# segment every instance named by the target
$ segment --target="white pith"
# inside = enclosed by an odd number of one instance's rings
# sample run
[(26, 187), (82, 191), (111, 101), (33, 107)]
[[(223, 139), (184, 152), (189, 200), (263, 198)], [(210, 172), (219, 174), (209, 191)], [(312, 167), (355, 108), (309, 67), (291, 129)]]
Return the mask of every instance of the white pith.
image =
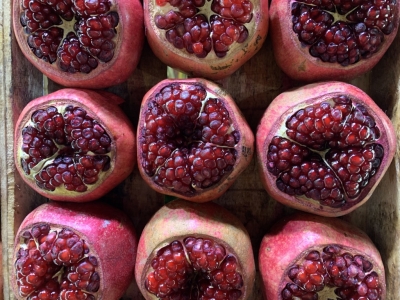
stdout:
[[(165, 34), (167, 30), (163, 29), (159, 29), (155, 24), (154, 20), (155, 16), (160, 15), (164, 15), (168, 12), (172, 10), (177, 12), (180, 10), (176, 7), (174, 7), (168, 2), (162, 6), (157, 5), (155, 0), (149, 0), (148, 3), (149, 8), (148, 8), (151, 13), (150, 19), (152, 27), (157, 34), (159, 38), (165, 42), (164, 47), (170, 48), (174, 52), (179, 52), (182, 56), (190, 58), (192, 60), (216, 60), (216, 61), (224, 59), (226, 57), (220, 58), (215, 54), (213, 47), (212, 49), (205, 58), (199, 58), (194, 55), (187, 52), (186, 48), (180, 49), (176, 48), (166, 39)], [(242, 43), (233, 42), (229, 47), (228, 54), (241, 48), (248, 43), (248, 41), (254, 34), (256, 30), (255, 21), (256, 13), (260, 11), (260, 6), (259, 1), (252, 1), (253, 7), (252, 12), (253, 16), (250, 22), (242, 24), (248, 31), (248, 38)], [(210, 24), (210, 19), (211, 15), (219, 15), (211, 10), (211, 5), (213, 0), (205, 0), (205, 4), (201, 7), (196, 7), (200, 10), (196, 15), (204, 14), (206, 17), (208, 23)], [(227, 18), (220, 16), (225, 19), (232, 20)], [(210, 36), (212, 39), (212, 30)]]
[[(114, 168), (114, 161), (112, 158), (116, 156), (115, 148), (111, 140), (111, 148), (110, 152), (100, 155), (104, 156), (108, 156), (110, 160), (110, 168), (106, 171), (100, 170), (97, 175), (98, 179), (95, 183), (91, 184), (87, 184), (82, 181), (87, 188), (86, 192), (79, 192), (67, 190), (64, 186), (64, 183), (57, 187), (56, 186), (54, 191), (44, 190), (49, 193), (56, 193), (60, 195), (70, 195), (73, 193), (81, 195), (89, 192), (97, 187), (108, 175)], [(60, 145), (55, 142), (55, 140), (52, 140), (54, 144), (58, 149), (58, 150), (55, 154), (48, 158), (45, 158), (32, 168), (30, 169), (30, 173), (29, 175), (24, 172), (25, 176), (35, 182), (35, 176), (40, 173), (40, 171), (49, 165), (53, 163), (55, 158), (59, 155), (60, 150), (68, 147), (64, 145)], [(30, 155), (21, 150), (22, 142), (22, 132), (21, 134), (21, 145), (18, 145), (20, 150), (18, 152), (19, 156), (18, 161), (19, 162), (23, 159), (29, 158)], [(57, 104), (55, 106), (59, 114), (63, 116), (68, 106), (71, 106), (71, 104), (62, 104), (64, 105)], [(30, 115), (28, 121), (24, 124), (23, 128), (30, 126), (36, 128), (35, 123), (31, 120)], [(99, 123), (99, 124), (105, 131), (110, 138), (112, 138), (112, 136), (107, 130), (104, 126)], [(96, 154), (88, 150), (84, 155), (95, 156)], [(83, 179), (77, 172), (75, 175), (82, 179)], [(87, 115), (91, 117), (89, 112), (85, 109)], [(78, 103), (74, 103), (74, 107), (79, 105)], [(50, 104), (45, 107), (53, 106)]]
[[(64, 229), (68, 229), (78, 236), (88, 247), (91, 250), (87, 253), (83, 253), (82, 258), (75, 263), (76, 264), (80, 262), (86, 258), (90, 256), (98, 256), (94, 255), (93, 251), (89, 245), (87, 244), (86, 240), (81, 237), (81, 234), (72, 229), (64, 227), (57, 226), (51, 225), (50, 228), (49, 234), (52, 232), (56, 232), (56, 236), (55, 240), (57, 239), (60, 232)], [(56, 278), (57, 282), (61, 285), (63, 276), (66, 270), (67, 266), (62, 266), (60, 270), (53, 275), (52, 279)], [(19, 247), (25, 250), (29, 247), (24, 242), (25, 238), (20, 235), (19, 238)], [(100, 291), (100, 287), (96, 293), (85, 291), (84, 289), (76, 288), (90, 295), (94, 295), (96, 300)], [(39, 243), (37, 238), (31, 236), (30, 241), (31, 239), (35, 242), (36, 248), (39, 252)], [(99, 260), (97, 258), (97, 266), (93, 266), (98, 273), (101, 268)], [(27, 228), (23, 231), (31, 231), (34, 226), (29, 227), (31, 228)], [(102, 285), (102, 278), (100, 278), (100, 285)], [(26, 276), (26, 281), (31, 284), (28, 279)], [(18, 276), (18, 272), (14, 275)], [(53, 264), (58, 265), (54, 262), (53, 260)], [(34, 290), (30, 295), (35, 292)], [(69, 282), (69, 278), (67, 277), (67, 278)], [(25, 298), (26, 300), (29, 296)]]

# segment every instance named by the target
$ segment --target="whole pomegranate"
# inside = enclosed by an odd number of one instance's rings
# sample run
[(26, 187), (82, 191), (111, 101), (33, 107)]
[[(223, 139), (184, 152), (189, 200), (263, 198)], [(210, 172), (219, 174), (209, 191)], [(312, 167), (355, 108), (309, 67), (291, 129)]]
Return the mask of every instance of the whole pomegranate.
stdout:
[(52, 80), (62, 85), (70, 87), (93, 88), (102, 88), (118, 84), (126, 80), (137, 66), (144, 42), (143, 8), (139, 0), (13, 0), (13, 26), (16, 39), (23, 53), (31, 63)]
[(259, 267), (263, 281), (265, 298), (269, 300), (286, 300), (299, 299), (303, 300), (318, 299), (337, 299), (348, 300), (355, 299), (384, 300), (386, 295), (385, 270), (379, 252), (366, 234), (351, 224), (337, 218), (327, 218), (303, 213), (299, 213), (284, 218), (274, 226), (264, 237), (260, 245), (259, 258)]
[(29, 102), (20, 115), (15, 128), (15, 139), (14, 155), (16, 167), (24, 181), (40, 194), (53, 200), (80, 202), (90, 201), (101, 197), (125, 179), (132, 171), (136, 163), (136, 142), (134, 130), (128, 118), (117, 104), (109, 101), (119, 102), (123, 100), (117, 96), (108, 93), (104, 96), (94, 91), (79, 89), (63, 89)]
[(118, 300), (124, 293), (133, 278), (137, 247), (137, 237), (134, 229), (127, 216), (123, 212), (102, 203), (71, 203), (51, 202), (42, 205), (31, 212), (23, 221), (16, 235), (14, 249), (14, 265), (11, 283), (17, 299), (37, 300), (41, 299), (64, 300), (70, 299), (105, 300)]
[(174, 200), (163, 207), (154, 215), (144, 228), (139, 241), (135, 270), (136, 281), (145, 299), (161, 299), (165, 300), (180, 299), (197, 299), (201, 300), (212, 299), (229, 300), (248, 299), (252, 292), (255, 278), (255, 266), (251, 243), (247, 231), (238, 219), (226, 210), (218, 205), (210, 202), (201, 204), (182, 200)]
[(196, 78), (184, 80), (165, 80), (156, 85), (144, 96), (141, 108), (137, 132), (138, 146), (137, 154), (140, 173), (144, 179), (152, 188), (161, 193), (178, 197), (195, 202), (204, 202), (217, 198), (224, 193), (251, 161), (254, 145), (254, 137), (252, 132), (233, 99), (220, 87), (206, 80)]
[(194, 77), (201, 77), (216, 80), (229, 76), (259, 51), (266, 38), (268, 30), (268, 0), (236, 0), (232, 1), (216, 0), (145, 0), (144, 4), (146, 35), (149, 43), (156, 56), (167, 65), (180, 70)]
[(344, 80), (351, 79), (372, 69), (384, 54), (392, 42), (398, 30), (400, 17), (400, 0), (354, 0), (350, 1), (332, 0), (327, 1), (305, 0), (273, 0), (270, 9), (271, 33), (274, 53), (277, 63), (286, 74), (297, 80), (306, 81), (329, 80)]
[(269, 194), (279, 202), (297, 209), (325, 216), (339, 216), (349, 213), (367, 201), (380, 181), (391, 162), (396, 148), (396, 142), (394, 130), (390, 120), (365, 92), (354, 86), (340, 82), (324, 82), (306, 86), (283, 93), (274, 99), (263, 115), (258, 128), (256, 139), (257, 155), (262, 181)]

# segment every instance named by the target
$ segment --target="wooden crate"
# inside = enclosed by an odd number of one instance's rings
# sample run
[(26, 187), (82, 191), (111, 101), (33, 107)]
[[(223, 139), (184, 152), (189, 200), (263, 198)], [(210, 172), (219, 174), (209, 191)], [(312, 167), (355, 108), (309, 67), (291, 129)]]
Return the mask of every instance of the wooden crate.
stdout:
[[(0, 65), (2, 64), (0, 71), (0, 146), (1, 238), (3, 246), (4, 299), (14, 299), (10, 288), (9, 275), (13, 266), (12, 251), (15, 232), (25, 216), (33, 209), (46, 201), (24, 184), (15, 170), (13, 159), (13, 134), (15, 121), (20, 111), (30, 100), (61, 88), (60, 86), (48, 80), (23, 57), (12, 35), (11, 24), (11, 1), (0, 1)], [(381, 252), (387, 272), (388, 300), (400, 300), (400, 240), (399, 151), (383, 180), (369, 201), (362, 207), (344, 218), (355, 224), (368, 233)], [(290, 87), (298, 85), (282, 74), (273, 59), (269, 38), (258, 54), (228, 79), (219, 82), (236, 100), (254, 132), (264, 111), (275, 96)], [(248, 168), (226, 194), (216, 201), (238, 216), (250, 233), (256, 258), (262, 237), (275, 220), (288, 211), (268, 196), (260, 183), (254, 159)], [(400, 131), (399, 125), (400, 114), (397, 108), (400, 101), (400, 33), (380, 63), (369, 73), (351, 82), (365, 90), (392, 119), (399, 135)], [(141, 178), (137, 168), (128, 178), (105, 197), (106, 201), (128, 213), (139, 233), (155, 211), (163, 205), (163, 196), (149, 189)], [(146, 91), (155, 84), (166, 77), (166, 67), (152, 53), (147, 44), (138, 67), (126, 83), (107, 89), (125, 98), (125, 102), (122, 106), (135, 125), (137, 121), (141, 100)], [(143, 299), (138, 290), (136, 285), (133, 281), (124, 299)], [(258, 275), (252, 300), (261, 299), (260, 277)]]

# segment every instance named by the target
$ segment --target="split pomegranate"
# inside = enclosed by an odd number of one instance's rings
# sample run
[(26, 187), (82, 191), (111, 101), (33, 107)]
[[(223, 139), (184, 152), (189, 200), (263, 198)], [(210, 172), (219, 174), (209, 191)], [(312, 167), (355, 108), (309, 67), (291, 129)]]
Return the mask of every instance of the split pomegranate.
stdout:
[(346, 300), (357, 299), (384, 300), (386, 295), (386, 287), (384, 267), (379, 252), (366, 234), (351, 224), (337, 218), (327, 218), (303, 213), (299, 213), (284, 218), (274, 226), (264, 237), (260, 246), (259, 259), (259, 266), (264, 285), (264, 292), (266, 299), (271, 300), (279, 299), (286, 300), (299, 299), (303, 300), (320, 299), (337, 299)]
[(225, 91), (215, 84), (202, 79), (190, 79), (186, 80), (165, 80), (156, 85), (144, 96), (141, 108), (137, 133), (138, 159), (140, 173), (144, 179), (152, 188), (161, 193), (178, 197), (196, 202), (203, 202), (215, 199), (222, 195), (249, 164), (253, 155), (254, 139), (252, 132), (234, 101)]
[(268, 30), (268, 1), (260, 0), (238, 0), (230, 1), (216, 0), (210, 1), (200, 0), (144, 0), (146, 36), (153, 51), (166, 65), (179, 69), (188, 74), (195, 77), (201, 77), (216, 80), (229, 76), (254, 55), (259, 51), (266, 38)]
[(270, 7), (271, 33), (274, 53), (277, 63), (285, 73), (296, 80), (307, 81), (330, 80), (344, 80), (351, 79), (364, 73), (373, 68), (384, 54), (392, 42), (398, 30), (400, 17), (400, 0), (353, 0), (349, 1), (331, 0), (293, 0), (287, 1), (273, 0)]
[(258, 161), (263, 184), (270, 195), (279, 202), (297, 209), (325, 216), (339, 216), (349, 213), (367, 201), (380, 181), (392, 160), (396, 147), (395, 133), (390, 120), (366, 93), (354, 86), (339, 82), (324, 82), (306, 86), (283, 93), (276, 98), (267, 109), (258, 127), (256, 141)]
[(134, 130), (129, 120), (117, 104), (108, 100), (123, 101), (118, 96), (107, 93), (105, 97), (95, 91), (74, 89), (63, 89), (36, 99), (30, 102), (21, 113), (15, 127), (15, 143), (14, 154), (16, 167), (25, 182), (40, 194), (53, 200), (80, 202), (95, 200), (104, 195), (121, 182), (131, 173), (136, 162), (136, 143)]
[(210, 202), (201, 204), (182, 200), (174, 200), (163, 207), (155, 214), (145, 227), (139, 241), (135, 272), (136, 281), (145, 299), (160, 299), (164, 300), (181, 299), (197, 299), (201, 300), (212, 299), (231, 300), (248, 299), (251, 295), (255, 277), (255, 267), (252, 247), (247, 231), (238, 219), (226, 210), (218, 205)]
[(139, 61), (144, 41), (143, 9), (140, 1), (136, 0), (13, 0), (13, 25), (16, 38), (23, 53), (31, 63), (52, 80), (62, 85), (70, 87), (93, 88), (102, 88), (118, 84), (126, 80), (136, 67)]
[(11, 283), (17, 299), (37, 300), (41, 299), (64, 300), (70, 299), (111, 300), (118, 300), (124, 293), (133, 278), (137, 247), (137, 238), (134, 228), (126, 215), (117, 209), (101, 203), (69, 203), (51, 202), (42, 205), (31, 212), (23, 221), (16, 235), (14, 249), (14, 265)]

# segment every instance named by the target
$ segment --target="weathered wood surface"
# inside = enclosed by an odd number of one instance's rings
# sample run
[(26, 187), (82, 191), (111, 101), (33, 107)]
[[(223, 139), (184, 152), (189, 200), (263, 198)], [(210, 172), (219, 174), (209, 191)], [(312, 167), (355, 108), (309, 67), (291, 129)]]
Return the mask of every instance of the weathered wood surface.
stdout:
[[(12, 10), (7, 0), (0, 3), (0, 31), (0, 43), (3, 49), (0, 54), (2, 69), (0, 75), (0, 141), (1, 215), (5, 285), (4, 292), (5, 299), (14, 299), (10, 289), (9, 275), (12, 267), (11, 259), (14, 234), (25, 216), (34, 208), (46, 201), (23, 183), (15, 171), (12, 157), (14, 123), (23, 107), (32, 99), (62, 87), (43, 78), (39, 72), (30, 65), (22, 55), (12, 37), (9, 12)], [(381, 251), (387, 272), (388, 300), (400, 300), (400, 293), (398, 287), (400, 283), (400, 241), (399, 152), (397, 151), (395, 159), (379, 187), (367, 204), (345, 217), (368, 233)], [(229, 78), (220, 82), (234, 97), (254, 132), (264, 111), (274, 97), (286, 89), (300, 84), (288, 80), (281, 72), (274, 62), (269, 39), (259, 53)], [(242, 221), (250, 233), (256, 259), (258, 254), (258, 248), (262, 237), (274, 221), (287, 211), (268, 196), (259, 181), (255, 159), (224, 196), (216, 201), (237, 215)], [(378, 66), (371, 72), (351, 82), (364, 89), (392, 119), (396, 127), (396, 132), (400, 135), (400, 113), (398, 109), (400, 82), (400, 34)], [(152, 215), (163, 203), (163, 196), (154, 192), (145, 185), (136, 168), (126, 180), (107, 195), (103, 200), (127, 212), (139, 233)], [(147, 44), (138, 67), (126, 83), (107, 89), (125, 98), (125, 103), (121, 105), (133, 123), (137, 123), (140, 104), (143, 96), (149, 88), (166, 77), (166, 67), (152, 53)], [(133, 281), (124, 299), (143, 299)], [(262, 299), (259, 276), (257, 278), (252, 300)]]

